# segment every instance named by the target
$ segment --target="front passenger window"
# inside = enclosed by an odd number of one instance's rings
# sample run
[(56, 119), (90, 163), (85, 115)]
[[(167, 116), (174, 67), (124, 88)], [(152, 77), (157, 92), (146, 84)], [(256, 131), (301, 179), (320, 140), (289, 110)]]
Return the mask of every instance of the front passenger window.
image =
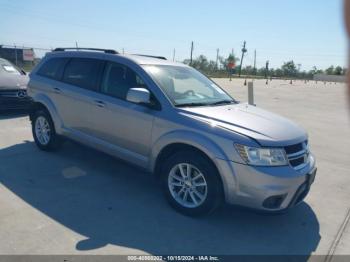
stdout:
[(140, 77), (135, 74), (132, 70), (125, 66), (120, 64), (110, 62), (106, 66), (102, 83), (101, 91), (106, 94), (125, 100), (128, 92), (130, 88), (138, 87), (142, 87), (146, 88), (145, 84)]

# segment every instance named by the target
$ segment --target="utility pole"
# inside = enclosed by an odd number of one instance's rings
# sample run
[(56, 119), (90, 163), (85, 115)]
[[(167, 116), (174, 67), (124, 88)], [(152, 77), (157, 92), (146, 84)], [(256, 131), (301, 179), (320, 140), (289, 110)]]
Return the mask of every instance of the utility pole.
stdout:
[(190, 65), (192, 65), (193, 57), (193, 53), (194, 45), (192, 40), (191, 45), (190, 60)]
[(75, 41), (76, 47), (77, 51), (78, 49), (78, 45), (77, 41)]
[(217, 51), (216, 60), (216, 68), (218, 71), (218, 67), (219, 53), (219, 49), (215, 50)]
[(17, 52), (16, 44), (14, 44), (15, 50), (15, 59), (16, 67), (18, 65), (18, 61)]
[(239, 78), (241, 75), (241, 73), (243, 61), (244, 55), (247, 51), (246, 47), (245, 49), (246, 45), (246, 41), (245, 40), (243, 45), (242, 52), (240, 67), (239, 72)]
[(269, 65), (269, 61), (267, 59), (266, 63), (265, 76), (266, 80), (268, 77)]
[(122, 53), (124, 56), (125, 52), (125, 51), (123, 47), (122, 49)]
[(253, 70), (254, 74), (255, 76), (257, 72), (256, 71), (256, 50), (254, 50), (254, 72)]
[(173, 52), (173, 61), (175, 61), (175, 55), (176, 51), (174, 47)]

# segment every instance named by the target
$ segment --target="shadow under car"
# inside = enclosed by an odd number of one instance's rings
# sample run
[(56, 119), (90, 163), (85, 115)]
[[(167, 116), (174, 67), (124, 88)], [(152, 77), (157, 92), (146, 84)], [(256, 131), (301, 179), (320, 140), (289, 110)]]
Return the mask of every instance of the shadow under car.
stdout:
[[(109, 244), (138, 249), (153, 254), (201, 254), (224, 255), (236, 254), (265, 255), (306, 255), (305, 260), (316, 248), (320, 240), (319, 225), (317, 218), (311, 207), (304, 202), (287, 213), (280, 215), (267, 215), (225, 206), (213, 214), (202, 218), (190, 218), (177, 213), (166, 204), (156, 180), (146, 173), (112, 157), (69, 141), (56, 153), (40, 152), (32, 141), (15, 145), (0, 150), (0, 182), (14, 193), (39, 211), (72, 230), (87, 237), (76, 243), (76, 250), (93, 250)], [(15, 152), (27, 152), (20, 154)]]

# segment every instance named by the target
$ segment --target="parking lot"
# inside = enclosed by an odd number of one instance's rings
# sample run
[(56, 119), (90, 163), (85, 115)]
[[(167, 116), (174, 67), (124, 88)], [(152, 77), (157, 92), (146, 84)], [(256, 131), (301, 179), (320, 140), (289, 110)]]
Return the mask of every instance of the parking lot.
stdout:
[[(156, 181), (149, 174), (107, 155), (68, 141), (58, 152), (50, 153), (39, 151), (33, 141), (28, 117), (20, 114), (2, 114), (0, 118), (0, 254), (218, 254), (350, 254), (350, 225), (348, 221), (350, 206), (350, 111), (347, 106), (344, 84), (296, 81), (291, 85), (289, 81), (273, 80), (266, 85), (264, 80), (255, 80), (254, 85), (255, 103), (259, 106), (289, 118), (298, 123), (308, 131), (311, 149), (317, 159), (318, 173), (310, 193), (304, 202), (285, 215), (265, 215), (235, 207), (225, 206), (212, 215), (202, 218), (189, 218), (176, 213), (165, 201)], [(239, 101), (247, 101), (247, 87), (243, 85), (245, 79), (213, 79)]]

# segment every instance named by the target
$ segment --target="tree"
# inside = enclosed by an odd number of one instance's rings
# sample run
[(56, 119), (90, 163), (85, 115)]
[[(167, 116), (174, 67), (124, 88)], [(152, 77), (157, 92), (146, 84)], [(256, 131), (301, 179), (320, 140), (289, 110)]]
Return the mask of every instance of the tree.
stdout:
[(192, 61), (192, 67), (193, 67), (199, 70), (205, 71), (207, 68), (209, 63), (207, 58), (203, 55), (200, 55), (200, 56)]
[(239, 60), (239, 58), (235, 56), (235, 55), (231, 53), (232, 54), (228, 54), (230, 55), (225, 59), (224, 58), (220, 56), (219, 59), (220, 63), (224, 69), (228, 71), (229, 70), (228, 65), (231, 61), (232, 62), (236, 65), (236, 62), (240, 61)]
[(309, 74), (315, 75), (316, 74), (318, 70), (316, 66), (313, 66), (313, 69), (309, 71)]
[[(303, 79), (313, 79), (315, 74), (342, 75), (346, 75), (347, 69), (339, 66), (335, 67), (333, 65), (325, 70), (319, 69), (315, 66), (309, 71), (301, 71), (301, 64), (297, 64), (292, 60), (284, 63), (280, 68), (270, 68), (268, 72), (268, 77), (291, 77)], [(227, 76), (227, 73), (235, 73), (229, 70), (228, 64), (232, 62), (238, 67), (237, 62), (240, 59), (233, 54), (229, 54), (226, 58), (219, 56), (218, 60), (220, 65), (218, 70), (217, 66), (216, 61), (210, 60), (204, 55), (201, 55), (194, 59), (193, 60), (191, 66), (195, 68), (205, 74), (213, 75), (214, 72), (216, 76)], [(265, 76), (266, 68), (264, 67), (260, 68), (255, 71), (251, 64), (242, 68), (242, 75), (250, 75)], [(186, 59), (182, 62), (189, 65), (191, 60)]]
[(283, 70), (279, 68), (278, 67), (275, 71), (275, 76), (278, 77), (282, 77), (283, 75)]
[(337, 66), (334, 70), (334, 74), (337, 75), (342, 75), (343, 73), (343, 68), (339, 66)]
[(250, 66), (247, 66), (243, 68), (242, 67), (242, 72), (240, 72), (244, 75), (253, 75), (254, 73), (254, 69), (253, 67), (249, 65)]
[(333, 75), (334, 73), (334, 66), (333, 65), (331, 66), (325, 70), (326, 74), (329, 75)]
[(266, 75), (265, 74), (266, 68), (264, 67), (261, 68), (257, 70), (257, 75), (262, 76)]
[[(191, 66), (204, 73), (207, 73), (212, 72), (216, 70), (216, 62), (212, 60), (208, 60), (206, 56), (202, 55), (200, 55), (200, 56), (194, 59), (193, 60)], [(182, 62), (185, 64), (190, 64), (190, 59), (186, 59)]]
[(294, 76), (294, 78), (297, 74), (298, 70), (293, 60), (286, 62), (282, 65), (281, 69), (282, 69), (284, 75), (287, 76)]
[(217, 66), (215, 61), (211, 60), (210, 60), (208, 64), (208, 66), (207, 70), (209, 70), (211, 72), (217, 70), (217, 67), (215, 66)]

